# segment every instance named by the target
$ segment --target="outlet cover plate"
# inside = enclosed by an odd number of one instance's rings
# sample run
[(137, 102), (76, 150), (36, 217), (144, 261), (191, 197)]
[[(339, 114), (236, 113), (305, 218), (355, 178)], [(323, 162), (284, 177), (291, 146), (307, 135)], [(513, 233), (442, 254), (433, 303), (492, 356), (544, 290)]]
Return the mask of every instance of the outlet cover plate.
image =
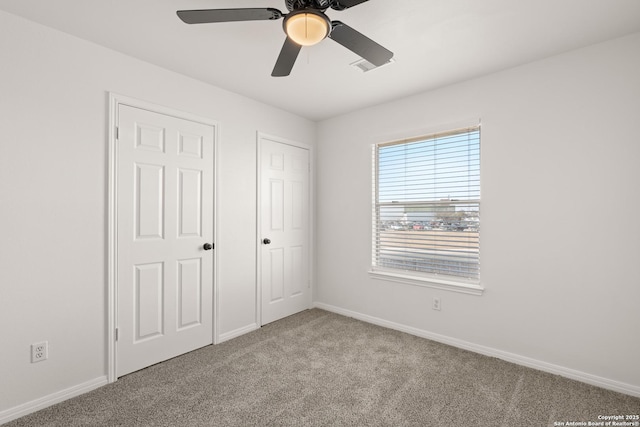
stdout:
[(48, 341), (43, 341), (41, 342), (31, 344), (31, 363), (34, 363), (46, 360), (48, 357)]

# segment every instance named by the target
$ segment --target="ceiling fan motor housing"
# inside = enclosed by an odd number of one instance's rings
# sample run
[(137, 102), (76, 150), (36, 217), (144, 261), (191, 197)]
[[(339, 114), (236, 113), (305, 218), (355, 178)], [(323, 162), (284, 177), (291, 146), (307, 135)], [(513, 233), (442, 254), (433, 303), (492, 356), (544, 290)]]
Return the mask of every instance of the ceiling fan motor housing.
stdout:
[(331, 6), (331, 0), (285, 0), (286, 7), (290, 12), (302, 9), (309, 8), (317, 9), (323, 11)]

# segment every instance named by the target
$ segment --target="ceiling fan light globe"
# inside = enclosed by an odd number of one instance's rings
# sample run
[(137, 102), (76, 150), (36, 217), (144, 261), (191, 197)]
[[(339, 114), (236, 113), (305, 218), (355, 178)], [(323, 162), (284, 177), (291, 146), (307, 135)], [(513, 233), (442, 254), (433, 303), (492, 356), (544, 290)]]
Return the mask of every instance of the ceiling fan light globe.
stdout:
[(287, 36), (300, 46), (310, 46), (318, 43), (328, 36), (330, 28), (330, 22), (324, 14), (306, 11), (302, 11), (297, 13), (292, 13), (287, 16), (284, 22), (284, 29)]

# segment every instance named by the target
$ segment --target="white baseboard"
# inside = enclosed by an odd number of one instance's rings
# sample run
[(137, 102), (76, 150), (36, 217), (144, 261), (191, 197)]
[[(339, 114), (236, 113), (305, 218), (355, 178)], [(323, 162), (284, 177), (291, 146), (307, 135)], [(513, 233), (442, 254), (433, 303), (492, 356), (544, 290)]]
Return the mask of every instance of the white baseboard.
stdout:
[(258, 329), (261, 327), (256, 323), (251, 324), (229, 332), (224, 333), (219, 335), (217, 344), (224, 342), (237, 337), (253, 331)]
[(501, 359), (513, 363), (564, 377), (599, 387), (633, 396), (640, 397), (640, 387), (601, 377), (572, 369), (523, 356), (453, 338), (371, 316), (357, 312), (318, 302), (314, 302), (313, 307), (325, 310), (373, 324), (424, 338), (484, 355)]
[(103, 376), (54, 393), (43, 397), (0, 412), (0, 425), (45, 408), (68, 399), (84, 394), (107, 384), (107, 377)]

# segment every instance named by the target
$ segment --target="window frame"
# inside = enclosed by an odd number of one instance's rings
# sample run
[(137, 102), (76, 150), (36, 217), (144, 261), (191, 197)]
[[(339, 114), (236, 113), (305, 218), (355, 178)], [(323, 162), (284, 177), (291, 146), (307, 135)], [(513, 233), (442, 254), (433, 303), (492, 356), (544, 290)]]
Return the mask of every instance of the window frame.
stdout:
[[(379, 218), (379, 208), (386, 203), (379, 200), (379, 151), (381, 147), (406, 144), (423, 141), (432, 140), (448, 136), (477, 131), (479, 132), (479, 144), (478, 153), (481, 158), (481, 126), (478, 122), (466, 126), (452, 127), (440, 132), (426, 132), (421, 136), (373, 144), (372, 149), (372, 231), (371, 266), (368, 273), (371, 278), (416, 286), (426, 287), (475, 295), (483, 295), (484, 288), (480, 280), (480, 264), (478, 260), (478, 278), (467, 278), (442, 274), (431, 273), (377, 266), (376, 262), (378, 259), (377, 255), (380, 246), (379, 239), (379, 228), (382, 221)], [(473, 199), (472, 203), (477, 203), (479, 214), (481, 205), (481, 194), (477, 199)], [(478, 234), (478, 257), (480, 257), (480, 234)], [(437, 201), (424, 202), (430, 205), (437, 205)], [(410, 201), (403, 204), (411, 204)], [(467, 200), (462, 200), (463, 204)]]

